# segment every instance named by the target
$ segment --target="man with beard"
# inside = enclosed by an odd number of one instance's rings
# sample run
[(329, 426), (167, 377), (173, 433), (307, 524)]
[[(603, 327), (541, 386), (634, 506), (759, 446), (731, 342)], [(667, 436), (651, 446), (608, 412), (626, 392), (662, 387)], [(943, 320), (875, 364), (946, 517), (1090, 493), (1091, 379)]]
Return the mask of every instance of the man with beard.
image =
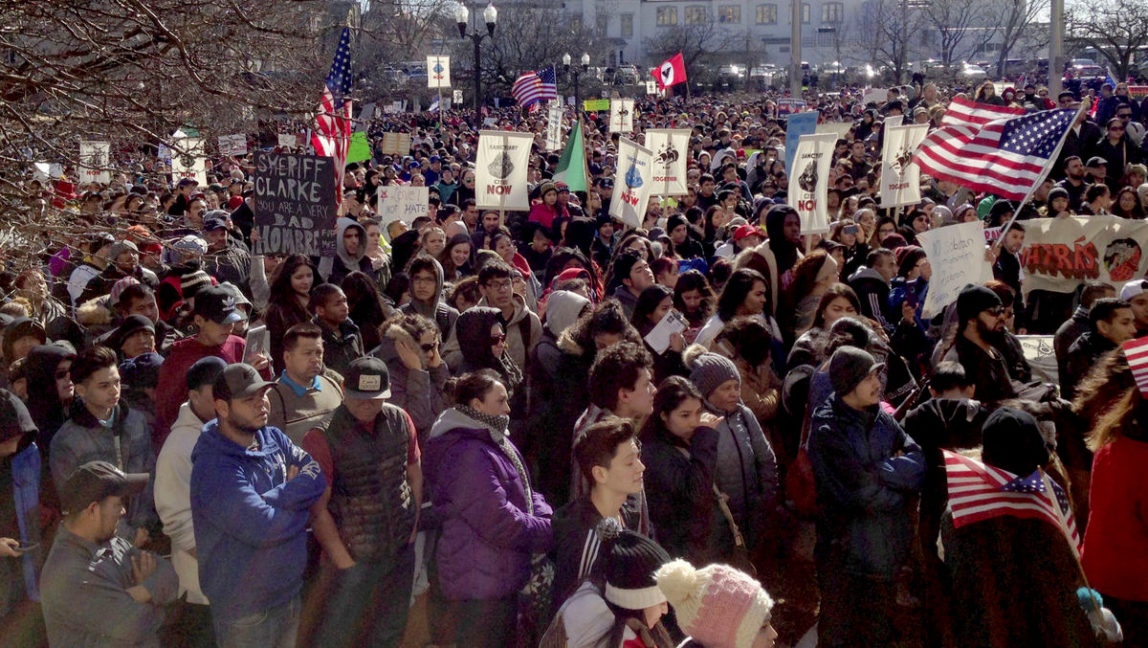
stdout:
[(307, 558), (307, 528), (310, 507), (325, 493), (326, 480), (318, 463), (277, 428), (266, 426), (270, 408), (266, 393), (274, 384), (264, 380), (252, 366), (240, 363), (227, 366), (212, 388), (216, 418), (205, 425), (193, 451), (190, 497), (201, 587), (210, 602), (215, 635), (220, 646), (294, 646), (300, 613), (300, 595)]
[(1086, 171), (1080, 156), (1070, 156), (1064, 160), (1064, 179), (1058, 182), (1056, 186), (1068, 192), (1070, 210), (1074, 212), (1079, 211), (1083, 196), (1088, 186), (1085, 180)]
[(965, 287), (958, 296), (957, 302), (958, 322), (956, 338), (942, 360), (959, 362), (977, 387), (979, 398), (989, 405), (1018, 396), (1012, 384), (1006, 361), (998, 349), (1004, 343), (1005, 331), (1005, 309), (999, 296), (987, 287), (978, 285)]
[(1135, 279), (1124, 284), (1121, 290), (1120, 298), (1128, 302), (1132, 308), (1136, 330), (1136, 338), (1148, 336), (1148, 279)]
[(1136, 335), (1135, 317), (1132, 306), (1128, 301), (1114, 298), (1104, 298), (1096, 301), (1089, 311), (1090, 328), (1069, 348), (1065, 372), (1060, 376), (1062, 397), (1071, 400), (1075, 394), (1075, 389), (1102, 356)]

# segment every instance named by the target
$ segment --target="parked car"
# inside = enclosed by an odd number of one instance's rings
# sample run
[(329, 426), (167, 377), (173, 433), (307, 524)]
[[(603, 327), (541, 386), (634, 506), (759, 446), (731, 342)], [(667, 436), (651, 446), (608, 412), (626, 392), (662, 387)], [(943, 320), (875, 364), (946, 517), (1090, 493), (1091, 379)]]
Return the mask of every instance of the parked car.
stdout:
[(964, 63), (957, 72), (958, 79), (965, 82), (977, 82), (984, 81), (988, 76), (984, 68), (978, 65), (970, 63)]

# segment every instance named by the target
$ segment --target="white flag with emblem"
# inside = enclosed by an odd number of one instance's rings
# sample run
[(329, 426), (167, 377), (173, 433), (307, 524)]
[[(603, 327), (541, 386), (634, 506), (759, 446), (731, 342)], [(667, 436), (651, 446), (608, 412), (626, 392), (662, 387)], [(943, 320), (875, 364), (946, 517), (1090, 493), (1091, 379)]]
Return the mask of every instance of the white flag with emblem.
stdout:
[(475, 193), (477, 206), (481, 209), (526, 210), (530, 208), (527, 181), (527, 174), (531, 149), (534, 139), (534, 134), (505, 131), (482, 130), (480, 134), (476, 165)]
[(797, 210), (801, 219), (801, 232), (806, 233), (829, 232), (829, 218), (827, 205), (828, 185), (828, 178), (832, 155), (837, 138), (835, 132), (822, 134), (802, 135), (798, 142), (789, 181), (787, 202)]
[(615, 174), (615, 187), (610, 205), (609, 215), (632, 227), (640, 227), (645, 214), (653, 182), (653, 151), (624, 137), (619, 140), (618, 149), (617, 168)]
[(920, 168), (911, 160), (918, 147), (928, 134), (928, 124), (912, 124), (901, 126), (892, 126), (886, 129), (882, 154), (880, 204), (882, 208), (888, 208), (919, 203), (921, 199), (920, 188)]

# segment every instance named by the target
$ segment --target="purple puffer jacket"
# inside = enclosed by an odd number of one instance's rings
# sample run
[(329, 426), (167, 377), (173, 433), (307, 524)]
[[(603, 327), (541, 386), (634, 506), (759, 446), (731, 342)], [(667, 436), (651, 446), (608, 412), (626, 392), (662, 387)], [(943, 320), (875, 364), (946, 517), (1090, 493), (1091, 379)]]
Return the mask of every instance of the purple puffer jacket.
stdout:
[(479, 422), (453, 408), (445, 411), (435, 423), (423, 451), (423, 465), (434, 508), (434, 517), (441, 520), (442, 532), (437, 548), (438, 573), (443, 594), (450, 600), (504, 598), (519, 591), (528, 580), (532, 554), (548, 552), (553, 544), (551, 521), (552, 510), (540, 493), (533, 492), (533, 515), (528, 509), (525, 487), (513, 463), (492, 440), (492, 431)]

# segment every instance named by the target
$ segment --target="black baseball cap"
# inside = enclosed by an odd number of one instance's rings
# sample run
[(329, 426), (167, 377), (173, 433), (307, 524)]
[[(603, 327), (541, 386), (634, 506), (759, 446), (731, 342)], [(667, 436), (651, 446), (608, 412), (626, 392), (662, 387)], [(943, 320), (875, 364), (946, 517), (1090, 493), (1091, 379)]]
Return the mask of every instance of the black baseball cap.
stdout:
[(389, 371), (385, 363), (380, 359), (373, 356), (363, 356), (351, 362), (345, 381), (344, 390), (345, 397), (360, 400), (379, 400), (387, 398), (391, 395), (389, 387)]
[(1090, 158), (1087, 162), (1085, 166), (1088, 168), (1095, 168), (1101, 166), (1107, 166), (1107, 160), (1104, 158), (1099, 156), (1095, 156)]
[(201, 288), (195, 295), (193, 313), (218, 324), (235, 323), (244, 320), (244, 315), (237, 310), (238, 303), (236, 299), (227, 289), (215, 286)]
[(251, 365), (244, 363), (234, 363), (224, 368), (213, 385), (213, 399), (227, 401), (247, 398), (271, 387), (274, 383), (264, 380), (257, 371)]
[(226, 361), (216, 356), (207, 356), (196, 361), (187, 372), (186, 377), (187, 386), (189, 391), (198, 389), (208, 384), (214, 385), (223, 372), (227, 365)]
[(221, 218), (208, 218), (204, 220), (203, 231), (212, 231), (227, 228), (226, 222)]
[(0, 443), (4, 443), (17, 436), (26, 436), (37, 432), (37, 427), (30, 415), (25, 404), (14, 394), (5, 389), (0, 389)]
[(93, 502), (100, 502), (110, 496), (126, 496), (140, 493), (148, 483), (149, 477), (147, 473), (125, 473), (114, 465), (104, 461), (91, 461), (80, 466), (68, 477), (59, 493), (63, 511), (69, 513), (82, 510)]

